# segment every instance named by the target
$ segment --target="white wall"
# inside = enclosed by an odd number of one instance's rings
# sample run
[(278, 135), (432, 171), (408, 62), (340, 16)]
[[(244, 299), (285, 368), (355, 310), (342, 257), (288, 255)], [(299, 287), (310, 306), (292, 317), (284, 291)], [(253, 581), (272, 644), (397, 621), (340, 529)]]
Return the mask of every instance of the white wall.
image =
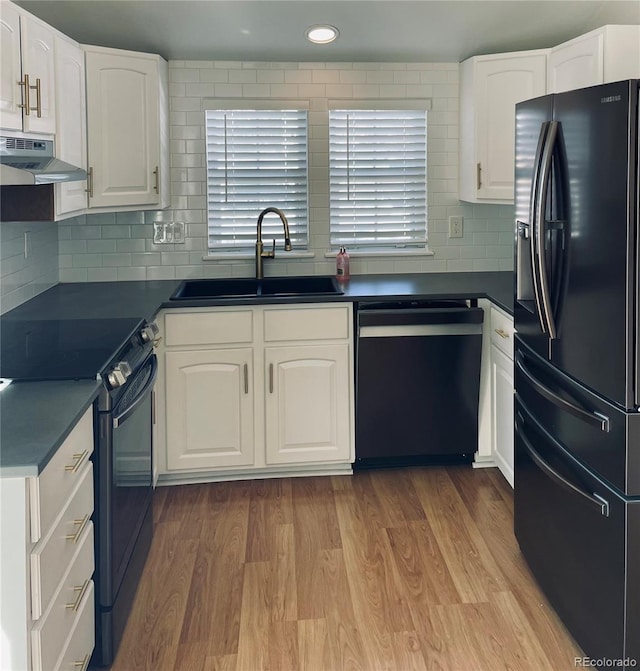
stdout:
[[(206, 221), (205, 152), (203, 110), (217, 98), (307, 99), (310, 106), (310, 248), (316, 255), (311, 259), (287, 260), (286, 252), (278, 250), (276, 259), (265, 263), (266, 274), (328, 274), (334, 272), (334, 261), (324, 257), (329, 245), (327, 99), (428, 98), (433, 102), (428, 117), (428, 216), (429, 246), (435, 255), (352, 259), (352, 273), (427, 272), (513, 269), (513, 207), (461, 204), (457, 197), (458, 153), (458, 63), (300, 63), (173, 61), (169, 63), (172, 208), (168, 211), (89, 215), (59, 222), (60, 281), (86, 281), (252, 275), (253, 261), (202, 261), (206, 253)], [(154, 245), (152, 241), (152, 221), (186, 221), (185, 245)], [(464, 214), (464, 238), (447, 239), (448, 216)]]

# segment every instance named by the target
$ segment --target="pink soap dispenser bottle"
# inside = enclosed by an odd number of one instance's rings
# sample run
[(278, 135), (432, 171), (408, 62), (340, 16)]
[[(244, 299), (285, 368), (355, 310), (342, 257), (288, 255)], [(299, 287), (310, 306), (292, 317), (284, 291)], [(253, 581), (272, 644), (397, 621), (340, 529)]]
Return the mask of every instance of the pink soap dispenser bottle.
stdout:
[(350, 278), (350, 274), (349, 255), (346, 250), (343, 245), (336, 257), (336, 276), (339, 281), (348, 281)]

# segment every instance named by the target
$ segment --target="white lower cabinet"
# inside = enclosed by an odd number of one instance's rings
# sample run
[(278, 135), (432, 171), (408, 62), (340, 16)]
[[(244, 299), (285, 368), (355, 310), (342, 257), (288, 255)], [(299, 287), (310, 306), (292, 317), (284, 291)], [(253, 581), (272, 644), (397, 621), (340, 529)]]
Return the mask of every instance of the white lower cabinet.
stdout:
[(158, 434), (159, 481), (173, 481), (230, 477), (262, 477), (285, 470), (290, 474), (298, 467), (304, 472), (321, 471), (331, 466), (337, 472), (351, 469), (353, 458), (353, 379), (352, 304), (319, 304), (309, 305), (265, 306), (165, 311), (163, 320), (164, 382), (158, 394), (159, 416), (167, 419)]
[(90, 458), (93, 448), (93, 410), (90, 406), (38, 477), (4, 478), (0, 481), (0, 543), (2, 547), (0, 566), (1, 601), (0, 608), (0, 630), (3, 634), (0, 649), (0, 669), (27, 671), (69, 671), (86, 669), (94, 647), (94, 607), (93, 584), (94, 562), (94, 536), (91, 518), (94, 500), (92, 464)]
[(265, 404), (266, 460), (268, 464), (290, 464), (321, 461), (348, 461), (350, 454), (349, 388), (350, 384), (349, 344), (344, 343), (316, 346), (268, 347), (265, 352), (265, 362), (268, 373), (267, 391)]
[(499, 469), (513, 488), (514, 482), (514, 382), (513, 361), (499, 349), (492, 345), (492, 424), (494, 448), (494, 458)]
[(169, 469), (193, 469), (243, 466), (252, 464), (254, 460), (254, 404), (252, 348), (173, 351), (166, 352), (167, 443), (171, 448), (167, 453), (167, 465)]
[(497, 466), (512, 487), (514, 483), (514, 368), (514, 329), (513, 318), (486, 299), (477, 301), (485, 313), (483, 328), (483, 341), (479, 409), (479, 438), (478, 451), (473, 462), (476, 467)]

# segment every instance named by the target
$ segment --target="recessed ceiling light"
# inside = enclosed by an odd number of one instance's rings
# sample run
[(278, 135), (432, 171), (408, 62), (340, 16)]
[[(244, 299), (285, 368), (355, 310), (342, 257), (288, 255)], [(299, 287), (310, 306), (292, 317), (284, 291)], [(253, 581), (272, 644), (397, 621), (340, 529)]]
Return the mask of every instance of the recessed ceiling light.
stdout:
[(338, 29), (329, 25), (315, 25), (308, 28), (305, 32), (306, 38), (313, 43), (322, 44), (326, 44), (335, 40), (339, 35)]

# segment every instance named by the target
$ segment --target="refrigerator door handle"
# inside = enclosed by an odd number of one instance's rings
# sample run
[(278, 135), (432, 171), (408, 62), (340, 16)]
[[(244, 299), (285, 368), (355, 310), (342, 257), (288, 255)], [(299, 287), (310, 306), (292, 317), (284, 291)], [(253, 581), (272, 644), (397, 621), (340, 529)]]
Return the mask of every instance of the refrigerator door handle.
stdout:
[(542, 307), (543, 303), (541, 281), (539, 273), (538, 252), (538, 235), (539, 223), (536, 218), (537, 216), (541, 182), (540, 177), (542, 157), (547, 138), (550, 122), (545, 122), (541, 125), (534, 163), (529, 204), (529, 221), (530, 227), (529, 234), (532, 278), (536, 310), (543, 334), (548, 332), (548, 327)]
[(595, 493), (591, 493), (579, 487), (563, 476), (544, 460), (535, 449), (525, 434), (523, 429), (524, 417), (518, 412), (516, 428), (520, 439), (526, 451), (532, 460), (545, 475), (562, 487), (582, 497), (585, 502), (600, 513), (603, 517), (609, 517), (609, 502)]
[(587, 423), (598, 428), (603, 432), (608, 433), (610, 429), (610, 421), (608, 417), (598, 412), (586, 410), (577, 404), (570, 402), (559, 396), (547, 387), (530, 372), (525, 366), (521, 352), (518, 352), (516, 358), (516, 364), (522, 373), (536, 390), (540, 394), (557, 406), (582, 420)]
[(540, 176), (538, 184), (538, 193), (535, 205), (536, 238), (538, 273), (540, 288), (541, 307), (548, 330), (550, 340), (557, 339), (557, 332), (551, 303), (548, 272), (545, 248), (546, 225), (545, 215), (551, 175), (551, 169), (554, 150), (558, 135), (558, 122), (552, 120), (548, 125), (548, 129), (540, 165)]

